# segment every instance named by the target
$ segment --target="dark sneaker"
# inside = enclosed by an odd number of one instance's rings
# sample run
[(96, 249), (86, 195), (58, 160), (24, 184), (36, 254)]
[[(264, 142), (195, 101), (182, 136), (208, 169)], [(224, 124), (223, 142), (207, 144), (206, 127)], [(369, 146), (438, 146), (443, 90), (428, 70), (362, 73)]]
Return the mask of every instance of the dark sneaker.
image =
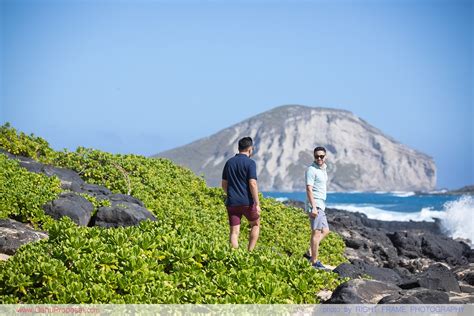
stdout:
[(315, 262), (312, 266), (313, 267), (317, 269), (326, 269), (326, 268), (319, 260)]

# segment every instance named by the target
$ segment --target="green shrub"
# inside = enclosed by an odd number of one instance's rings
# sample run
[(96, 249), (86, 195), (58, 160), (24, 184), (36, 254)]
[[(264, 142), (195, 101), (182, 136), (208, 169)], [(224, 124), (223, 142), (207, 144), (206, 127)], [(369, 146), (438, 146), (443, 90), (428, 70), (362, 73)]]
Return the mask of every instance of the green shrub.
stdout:
[(163, 226), (156, 222), (142, 222), (139, 226), (113, 229), (77, 227), (71, 220), (64, 218), (49, 227), (50, 239), (26, 245), (14, 256), (0, 265), (0, 287), (2, 303), (286, 303), (303, 303), (316, 302), (315, 293), (323, 289), (336, 287), (339, 282), (333, 273), (313, 270), (304, 259), (284, 255), (262, 248), (250, 253), (244, 250), (230, 250), (225, 240), (198, 240), (190, 236), (181, 236), (170, 227)]
[(80, 195), (86, 199), (90, 202), (91, 202), (94, 208), (92, 213), (91, 216), (95, 216), (96, 215), (99, 208), (102, 207), (109, 207), (112, 205), (111, 204), (110, 200), (104, 199), (99, 200), (93, 196), (90, 195), (86, 193), (81, 193), (78, 195)]
[(12, 154), (33, 158), (38, 160), (40, 158), (44, 161), (49, 161), (53, 159), (55, 153), (49, 146), (48, 142), (41, 138), (33, 135), (35, 134), (27, 135), (23, 132), (19, 133), (7, 123), (0, 127), (0, 147), (5, 149)]
[[(241, 246), (237, 251), (229, 248), (227, 214), (222, 199), (222, 189), (207, 187), (204, 181), (185, 168), (180, 167), (165, 159), (150, 159), (135, 155), (117, 155), (80, 147), (74, 152), (53, 152), (46, 142), (32, 136), (15, 136), (12, 128), (3, 125), (0, 135), (0, 146), (13, 153), (18, 148), (36, 148), (28, 143), (41, 144), (39, 150), (23, 150), (22, 154), (34, 157), (40, 161), (75, 170), (85, 181), (105, 186), (116, 193), (130, 194), (143, 201), (145, 205), (157, 218), (156, 222), (142, 222), (139, 226), (113, 229), (78, 227), (71, 220), (63, 218), (59, 222), (42, 218), (39, 211), (29, 215), (31, 208), (10, 203), (14, 198), (5, 199), (8, 210), (4, 216), (18, 215), (26, 221), (37, 221), (49, 234), (49, 239), (25, 245), (6, 262), (0, 262), (0, 302), (5, 303), (317, 303), (316, 293), (322, 289), (333, 289), (341, 282), (334, 273), (313, 269), (302, 256), (308, 247), (310, 230), (306, 217), (300, 209), (287, 207), (272, 199), (261, 198), (261, 236), (254, 251), (250, 253), (245, 250), (248, 239), (248, 226), (243, 224), (240, 238)], [(10, 173), (0, 179), (0, 187), (4, 189), (6, 196), (15, 196), (5, 179), (10, 181), (22, 173), (22, 185), (30, 187), (36, 178), (51, 182), (50, 187), (42, 183), (38, 196), (27, 197), (37, 209), (57, 194), (59, 185), (56, 179), (28, 174), (14, 162), (2, 155), (1, 163), (7, 166)], [(339, 235), (332, 233), (322, 243), (320, 250), (321, 261), (331, 265), (337, 265), (347, 260), (343, 257), (344, 243)], [(97, 209), (103, 203), (87, 196)], [(14, 147), (6, 139), (19, 139)]]
[(60, 191), (60, 181), (55, 177), (50, 177), (40, 174), (31, 173), (19, 166), (18, 162), (7, 158), (4, 154), (0, 154), (0, 218), (13, 218), (23, 222), (28, 222), (36, 224), (52, 219), (43, 212), (42, 205), (56, 198)]

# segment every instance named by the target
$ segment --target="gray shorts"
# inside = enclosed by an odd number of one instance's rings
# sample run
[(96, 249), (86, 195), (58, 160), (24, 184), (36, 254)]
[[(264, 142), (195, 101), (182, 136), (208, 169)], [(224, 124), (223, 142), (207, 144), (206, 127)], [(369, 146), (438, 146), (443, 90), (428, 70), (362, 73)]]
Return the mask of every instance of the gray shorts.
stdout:
[(308, 216), (310, 220), (311, 229), (314, 230), (321, 230), (325, 228), (327, 229), (329, 228), (326, 215), (325, 212), (325, 200), (315, 199), (316, 204), (318, 208), (318, 215), (314, 218), (310, 216), (311, 209), (308, 204), (307, 206)]
[(327, 229), (329, 228), (326, 215), (324, 210), (320, 209), (319, 210), (318, 215), (314, 218), (313, 218), (309, 216), (311, 227), (312, 230), (321, 230), (325, 228)]

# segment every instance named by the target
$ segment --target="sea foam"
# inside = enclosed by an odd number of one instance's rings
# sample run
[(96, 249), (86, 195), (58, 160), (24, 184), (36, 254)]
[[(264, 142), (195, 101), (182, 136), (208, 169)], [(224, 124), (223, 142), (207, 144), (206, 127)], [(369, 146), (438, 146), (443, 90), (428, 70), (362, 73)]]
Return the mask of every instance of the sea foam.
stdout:
[[(368, 206), (352, 204), (328, 204), (328, 207), (338, 209), (344, 210), (352, 212), (357, 212), (365, 214), (368, 218), (373, 219), (385, 221), (426, 221), (433, 222), (435, 218), (444, 218), (444, 211), (436, 211), (429, 208), (424, 208), (419, 212), (412, 212), (408, 213), (392, 211), (385, 210), (381, 208), (372, 206)], [(383, 207), (383, 204), (378, 206)]]
[(390, 192), (390, 194), (394, 195), (392, 196), (401, 197), (408, 197), (413, 196), (417, 193), (413, 192), (409, 192), (397, 191), (393, 191), (395, 192)]
[(384, 210), (382, 205), (377, 205), (380, 207), (375, 207), (370, 205), (358, 204), (328, 204), (328, 207), (354, 212), (359, 212), (365, 214), (368, 218), (373, 219), (387, 221), (425, 221), (432, 222), (436, 218), (440, 219), (442, 227), (446, 234), (453, 238), (469, 239), (471, 242), (471, 247), (474, 247), (474, 197), (470, 196), (462, 196), (456, 200), (444, 203), (442, 210), (436, 210), (430, 207), (426, 208), (422, 208), (419, 212), (399, 212)]
[(470, 196), (464, 196), (454, 201), (448, 202), (444, 204), (444, 216), (442, 219), (442, 224), (448, 235), (454, 238), (458, 238), (469, 239), (471, 242), (471, 248), (474, 244), (474, 197)]

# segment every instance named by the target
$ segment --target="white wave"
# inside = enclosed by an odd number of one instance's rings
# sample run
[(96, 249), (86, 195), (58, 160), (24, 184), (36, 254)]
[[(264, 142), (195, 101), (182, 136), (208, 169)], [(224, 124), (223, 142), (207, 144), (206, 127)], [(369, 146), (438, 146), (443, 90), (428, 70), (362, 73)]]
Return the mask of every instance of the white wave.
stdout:
[(469, 239), (471, 242), (471, 248), (474, 243), (474, 197), (470, 196), (463, 196), (458, 199), (444, 204), (445, 215), (442, 219), (443, 229), (444, 227), (449, 235), (454, 238), (458, 238)]
[(328, 204), (328, 207), (333, 208), (344, 210), (352, 212), (357, 212), (365, 214), (368, 218), (373, 219), (385, 221), (427, 221), (432, 222), (435, 220), (432, 218), (444, 218), (444, 211), (437, 211), (430, 208), (424, 208), (419, 212), (412, 212), (408, 213), (392, 211), (388, 211), (380, 208), (368, 205), (364, 205), (344, 204)]
[(391, 195), (398, 197), (407, 197), (414, 196), (415, 194), (415, 192), (409, 192), (397, 191), (393, 191), (395, 192), (390, 192)]
[(408, 213), (389, 211), (366, 204), (328, 204), (328, 207), (355, 212), (359, 212), (365, 214), (368, 218), (386, 221), (424, 221), (433, 222), (435, 217), (441, 219), (441, 224), (447, 235), (453, 238), (457, 238), (468, 239), (471, 243), (471, 247), (474, 247), (474, 197), (470, 196), (462, 196), (459, 199), (445, 203), (442, 211), (431, 208), (423, 208), (418, 212), (412, 212)]
[(391, 195), (399, 197), (407, 197), (416, 195), (416, 193), (411, 191), (375, 191), (371, 193), (383, 195)]
[(289, 200), (288, 199), (287, 197), (278, 197), (274, 199), (278, 201), (280, 202), (284, 202)]
[(440, 190), (436, 190), (427, 192), (430, 194), (443, 194), (449, 191), (446, 189), (442, 189)]

